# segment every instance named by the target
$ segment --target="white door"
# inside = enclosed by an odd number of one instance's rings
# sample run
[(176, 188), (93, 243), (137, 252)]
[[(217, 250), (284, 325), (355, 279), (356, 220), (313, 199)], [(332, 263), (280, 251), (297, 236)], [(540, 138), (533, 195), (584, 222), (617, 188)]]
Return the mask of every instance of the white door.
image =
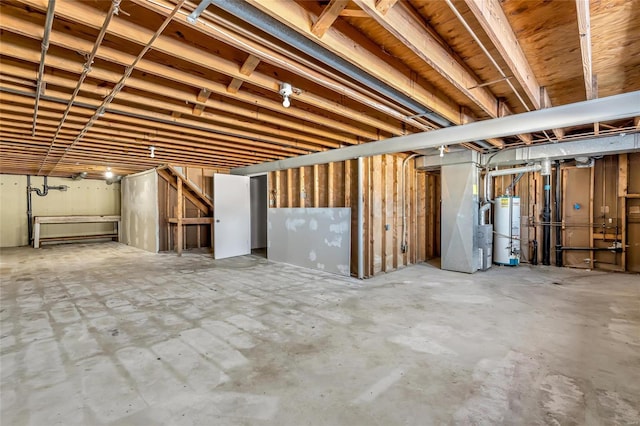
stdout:
[(214, 223), (214, 259), (220, 259), (249, 254), (251, 250), (251, 221), (250, 198), (250, 177), (220, 174), (213, 174), (213, 183)]

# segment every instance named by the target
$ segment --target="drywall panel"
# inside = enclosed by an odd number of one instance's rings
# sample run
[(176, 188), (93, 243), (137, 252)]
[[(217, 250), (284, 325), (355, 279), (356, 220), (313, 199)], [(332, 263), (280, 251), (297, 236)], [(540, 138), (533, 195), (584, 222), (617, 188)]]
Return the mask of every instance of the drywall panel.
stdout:
[(343, 275), (350, 276), (351, 226), (351, 208), (275, 208), (268, 210), (268, 258), (272, 260)]
[[(50, 190), (46, 196), (40, 197), (33, 191), (32, 196), (32, 206), (33, 216), (84, 215), (120, 215), (120, 183), (109, 185), (103, 180), (93, 180), (89, 179), (76, 181), (68, 178), (48, 178), (48, 186), (67, 185), (69, 190), (65, 191)], [(27, 177), (23, 175), (4, 175), (0, 176), (0, 247), (11, 247), (28, 245), (27, 206)], [(68, 236), (111, 233), (113, 229), (113, 224), (107, 223), (84, 223), (80, 224), (43, 224), (40, 237)], [(44, 177), (31, 177), (31, 187), (43, 189)]]
[(251, 249), (265, 248), (267, 245), (267, 195), (267, 175), (252, 177), (250, 181), (251, 201)]
[(10, 175), (0, 175), (0, 247), (12, 247), (28, 245), (27, 209), (26, 192), (26, 176)]
[(158, 176), (155, 169), (134, 175), (128, 176), (122, 179), (122, 242), (131, 246), (155, 253), (159, 251), (159, 227), (158, 204)]
[(442, 269), (459, 272), (473, 273), (478, 270), (480, 261), (477, 240), (478, 210), (479, 206), (478, 197), (478, 167), (473, 163), (443, 166), (441, 172), (441, 192), (442, 200), (441, 233), (442, 248), (441, 253), (441, 265)]

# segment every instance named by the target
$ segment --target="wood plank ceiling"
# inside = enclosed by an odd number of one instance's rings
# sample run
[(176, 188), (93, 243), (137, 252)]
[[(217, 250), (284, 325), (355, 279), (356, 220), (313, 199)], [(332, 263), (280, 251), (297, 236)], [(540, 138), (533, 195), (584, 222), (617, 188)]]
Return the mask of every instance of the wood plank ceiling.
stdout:
[[(198, 3), (170, 0), (56, 0), (7, 0), (0, 3), (0, 173), (69, 176), (84, 171), (97, 178), (109, 167), (120, 176), (168, 163), (226, 169), (397, 136), (589, 99), (640, 90), (640, 0), (531, 1), (527, 0), (455, 0), (433, 1), (356, 0), (306, 1), (258, 0), (222, 0), (278, 20), (280, 25), (301, 34), (359, 75), (328, 65), (321, 54), (293, 47), (274, 31), (265, 32), (221, 9), (215, 0), (193, 25), (186, 20)], [(632, 120), (565, 129), (464, 144), (468, 149), (487, 150), (617, 131), (638, 131), (638, 120)], [(291, 107), (284, 108), (279, 91), (282, 82), (292, 84)], [(54, 11), (47, 47), (44, 42), (47, 10)]]

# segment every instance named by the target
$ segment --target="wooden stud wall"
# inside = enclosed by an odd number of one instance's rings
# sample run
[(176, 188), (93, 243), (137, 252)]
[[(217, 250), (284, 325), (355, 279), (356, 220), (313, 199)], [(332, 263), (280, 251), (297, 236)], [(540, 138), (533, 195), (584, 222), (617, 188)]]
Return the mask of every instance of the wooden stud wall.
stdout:
[[(592, 268), (616, 271), (640, 271), (640, 153), (632, 153), (604, 157), (595, 161), (594, 167), (579, 169), (571, 161), (561, 164), (563, 204), (562, 209), (563, 214), (561, 226), (551, 225), (551, 265), (555, 264), (555, 232), (561, 232), (563, 246), (611, 247), (618, 243), (624, 248), (623, 254), (607, 251), (568, 251), (563, 254), (563, 265), (569, 267)], [(538, 241), (538, 263), (542, 262), (542, 215), (544, 195), (542, 176), (538, 173), (527, 173), (516, 186), (514, 194), (521, 196), (521, 253), (523, 262), (532, 263), (533, 241)], [(511, 175), (495, 179), (494, 195), (501, 195), (512, 180)], [(553, 188), (551, 198), (552, 222), (554, 221), (555, 192)], [(637, 206), (633, 207), (634, 217), (629, 218), (630, 207), (637, 198)], [(555, 170), (553, 166), (552, 187), (555, 188)]]
[[(407, 249), (404, 254), (401, 249), (402, 239), (402, 213), (401, 182), (402, 164), (406, 156), (398, 155), (383, 155), (364, 159), (364, 206), (365, 276), (373, 276), (382, 272), (389, 272), (410, 264), (426, 260), (439, 254), (440, 199), (439, 174), (416, 173), (413, 160), (408, 162), (406, 168), (405, 196), (407, 223)], [(291, 207), (352, 207), (352, 233), (351, 272), (357, 272), (357, 160), (339, 162), (273, 172), (269, 176), (269, 204), (270, 208)]]
[[(158, 182), (159, 218), (159, 251), (171, 251), (177, 248), (177, 238), (182, 238), (181, 249), (189, 249), (211, 247), (211, 239), (210, 224), (190, 224), (186, 226), (178, 226), (174, 223), (169, 222), (169, 218), (180, 218), (183, 224), (194, 218), (203, 218), (207, 217), (200, 208), (185, 196), (178, 198), (178, 188), (171, 186), (161, 173)], [(213, 174), (226, 172), (226, 170), (212, 169), (196, 167), (183, 167), (182, 172), (186, 178), (208, 196), (212, 197)], [(177, 231), (182, 227), (182, 232)]]

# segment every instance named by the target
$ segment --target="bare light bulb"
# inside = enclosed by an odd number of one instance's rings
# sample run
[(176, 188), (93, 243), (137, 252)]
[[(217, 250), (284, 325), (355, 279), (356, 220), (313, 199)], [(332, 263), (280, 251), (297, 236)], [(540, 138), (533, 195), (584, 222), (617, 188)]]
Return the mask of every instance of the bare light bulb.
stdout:
[(110, 179), (113, 177), (113, 173), (110, 168), (107, 168), (107, 169), (104, 174), (105, 178)]
[(150, 153), (150, 158), (154, 158), (155, 156), (155, 146), (151, 146), (149, 147)]
[(444, 157), (445, 147), (446, 146), (442, 145), (439, 148), (440, 153), (439, 155), (441, 158)]
[(283, 107), (288, 108), (290, 105), (290, 100), (288, 96), (284, 96), (286, 97), (283, 97), (283, 101), (282, 103)]

